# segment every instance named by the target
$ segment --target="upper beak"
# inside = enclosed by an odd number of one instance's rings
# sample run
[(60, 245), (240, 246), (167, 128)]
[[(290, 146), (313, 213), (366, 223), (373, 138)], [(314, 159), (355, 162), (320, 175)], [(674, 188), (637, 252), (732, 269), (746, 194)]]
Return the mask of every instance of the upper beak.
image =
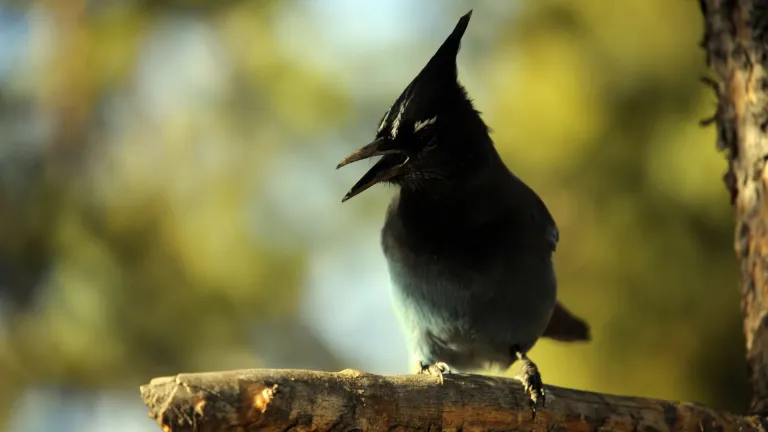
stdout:
[[(336, 169), (340, 168), (354, 162), (377, 156), (387, 155), (377, 162), (349, 191), (341, 201), (344, 202), (367, 189), (375, 184), (389, 179), (400, 173), (408, 158), (403, 151), (395, 147), (392, 140), (385, 138), (379, 138), (369, 144), (352, 153), (345, 158), (337, 165)], [(399, 155), (402, 157), (397, 157), (392, 155)]]

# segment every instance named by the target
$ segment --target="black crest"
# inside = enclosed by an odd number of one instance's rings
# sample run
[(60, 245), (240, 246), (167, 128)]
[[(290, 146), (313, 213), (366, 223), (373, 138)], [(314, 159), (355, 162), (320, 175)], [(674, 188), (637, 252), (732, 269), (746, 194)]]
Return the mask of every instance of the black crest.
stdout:
[(439, 107), (443, 94), (455, 87), (464, 95), (463, 91), (458, 84), (458, 75), (456, 59), (461, 45), (461, 40), (468, 26), (472, 13), (471, 9), (467, 14), (461, 17), (454, 29), (420, 72), (410, 83), (383, 117), (377, 130), (377, 136), (389, 136), (394, 139), (400, 132), (401, 128), (415, 129), (420, 125), (431, 121), (435, 116), (435, 108)]

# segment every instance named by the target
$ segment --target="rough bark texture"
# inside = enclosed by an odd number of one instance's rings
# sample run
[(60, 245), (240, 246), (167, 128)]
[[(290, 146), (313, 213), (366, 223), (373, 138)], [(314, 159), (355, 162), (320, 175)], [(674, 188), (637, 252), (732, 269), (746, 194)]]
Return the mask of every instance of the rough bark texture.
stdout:
[(520, 385), (513, 379), (475, 375), (447, 375), (442, 386), (435, 377), (423, 375), (383, 376), (348, 370), (337, 373), (295, 370), (248, 370), (178, 375), (155, 379), (141, 389), (145, 404), (149, 407), (150, 413), (166, 431), (352, 431), (545, 431), (738, 431), (765, 430), (766, 424), (758, 417), (747, 417), (717, 412), (699, 405), (592, 393), (547, 386), (547, 407), (539, 409), (534, 420)]
[(717, 124), (718, 148), (727, 153), (728, 169), (724, 179), (731, 196), (735, 219), (735, 251), (741, 267), (741, 304), (744, 317), (744, 332), (746, 339), (746, 354), (753, 394), (751, 412), (765, 415), (768, 411), (768, 338), (766, 315), (768, 308), (768, 209), (765, 196), (768, 173), (765, 162), (768, 155), (768, 82), (766, 78), (766, 63), (768, 59), (768, 0), (699, 0), (705, 19), (705, 35), (703, 45), (707, 53), (707, 62), (716, 78), (704, 80), (714, 89), (718, 97), (717, 113), (713, 119)]

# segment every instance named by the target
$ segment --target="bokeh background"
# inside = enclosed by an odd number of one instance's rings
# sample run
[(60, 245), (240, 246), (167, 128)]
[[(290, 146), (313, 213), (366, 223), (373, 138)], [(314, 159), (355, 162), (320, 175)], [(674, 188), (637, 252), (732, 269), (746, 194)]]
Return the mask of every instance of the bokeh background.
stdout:
[(250, 367), (276, 367), (338, 370), (349, 367), (377, 373), (408, 372), (406, 347), (389, 304), (387, 271), (379, 246), (379, 229), (393, 188), (377, 187), (342, 205), (339, 199), (368, 167), (364, 162), (335, 172), (335, 163), (371, 138), (381, 116), (467, 11), (475, 9), (459, 58), (460, 77), (490, 126), (504, 161), (542, 195), (562, 229), (557, 261), (562, 301), (592, 324), (594, 342), (575, 346), (542, 340), (531, 353), (549, 384), (606, 392), (695, 401), (743, 412), (748, 402), (730, 207), (720, 179), (726, 165), (715, 149), (714, 131), (697, 125), (715, 109), (714, 96), (697, 79), (706, 72), (700, 47), (702, 21), (696, 0), (518, 0), (514, 1), (306, 0), (260, 1), (104, 0), (53, 0), (36, 2), (3, 2), (0, 8), (0, 431), (156, 431), (140, 400), (137, 387), (156, 375)]

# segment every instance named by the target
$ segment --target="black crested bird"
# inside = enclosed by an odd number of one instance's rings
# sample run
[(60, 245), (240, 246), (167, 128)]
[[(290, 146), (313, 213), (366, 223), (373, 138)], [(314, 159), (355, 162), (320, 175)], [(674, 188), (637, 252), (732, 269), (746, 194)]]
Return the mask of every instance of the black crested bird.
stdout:
[(540, 336), (562, 341), (590, 340), (589, 326), (556, 302), (556, 281), (552, 258), (558, 242), (558, 229), (549, 211), (538, 195), (506, 167), (493, 145), (488, 129), (458, 81), (456, 59), (462, 38), (471, 16), (472, 10), (460, 19), (454, 30), (422, 70), (398, 98), (381, 120), (374, 141), (351, 154), (339, 163), (338, 167), (376, 156), (383, 156), (351, 189), (341, 201), (348, 200), (380, 181), (400, 186), (399, 194), (389, 205), (382, 233), (382, 244), (392, 282), (395, 308), (407, 338), (417, 373), (429, 373), (441, 377), (452, 369), (468, 371), (492, 367), (508, 368), (518, 359), (523, 364), (518, 376), (529, 396), (534, 415), (538, 401), (546, 402), (541, 377), (536, 366), (526, 355)]

